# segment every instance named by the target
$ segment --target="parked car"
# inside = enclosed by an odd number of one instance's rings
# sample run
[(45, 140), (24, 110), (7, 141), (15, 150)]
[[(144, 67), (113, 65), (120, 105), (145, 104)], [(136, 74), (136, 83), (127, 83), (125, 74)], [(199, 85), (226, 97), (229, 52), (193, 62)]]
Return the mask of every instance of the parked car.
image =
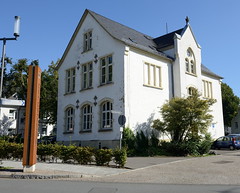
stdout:
[(56, 136), (45, 136), (41, 138), (38, 140), (38, 143), (48, 144), (52, 144), (56, 142)]
[(214, 141), (212, 146), (214, 149), (229, 148), (230, 150), (239, 149), (240, 149), (240, 135), (238, 134), (229, 134), (231, 135), (219, 137), (218, 139)]

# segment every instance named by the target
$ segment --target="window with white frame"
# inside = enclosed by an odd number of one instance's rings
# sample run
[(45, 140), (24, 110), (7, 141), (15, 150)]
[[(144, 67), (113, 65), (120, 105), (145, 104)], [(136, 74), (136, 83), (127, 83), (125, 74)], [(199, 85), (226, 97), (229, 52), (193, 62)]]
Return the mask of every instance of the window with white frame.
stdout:
[(159, 88), (163, 87), (162, 86), (162, 80), (161, 71), (161, 67), (153, 64), (148, 63), (144, 63), (144, 85), (151, 86)]
[(206, 98), (213, 98), (212, 87), (212, 82), (204, 80), (202, 81), (203, 83), (203, 97)]
[(75, 116), (74, 108), (72, 107), (68, 107), (65, 111), (65, 131), (68, 132), (73, 132), (74, 128), (74, 124)]
[(101, 106), (101, 129), (111, 129), (113, 125), (112, 107), (112, 103), (110, 101), (106, 101), (102, 103)]
[(82, 89), (92, 88), (90, 87), (92, 87), (93, 77), (93, 71), (92, 62), (82, 65)]
[(90, 31), (84, 34), (84, 46), (83, 51), (85, 51), (83, 52), (88, 51), (92, 49), (92, 31)]
[(100, 72), (101, 72), (100, 80), (100, 84), (104, 84), (111, 83), (113, 80), (113, 62), (112, 55), (109, 55), (109, 56), (101, 58), (100, 60), (101, 68)]
[(82, 110), (82, 131), (90, 131), (92, 128), (92, 106), (88, 104), (87, 104), (83, 106), (81, 110)]
[(196, 64), (194, 55), (191, 49), (189, 48), (187, 51), (186, 57), (185, 60), (185, 69), (187, 73), (194, 74), (196, 75)]
[(75, 92), (75, 85), (76, 73), (75, 68), (70, 69), (66, 70), (66, 93), (70, 93)]

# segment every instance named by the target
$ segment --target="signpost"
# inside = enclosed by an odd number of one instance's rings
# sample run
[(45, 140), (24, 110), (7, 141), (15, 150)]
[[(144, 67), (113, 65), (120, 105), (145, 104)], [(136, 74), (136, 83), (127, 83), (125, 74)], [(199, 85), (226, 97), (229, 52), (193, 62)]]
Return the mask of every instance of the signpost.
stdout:
[(126, 122), (126, 118), (125, 115), (120, 115), (118, 119), (118, 122), (120, 126), (120, 147), (119, 147), (121, 150), (122, 146), (122, 140), (123, 128)]
[(39, 109), (40, 97), (41, 75), (41, 70), (39, 66), (33, 64), (29, 66), (29, 71), (27, 91), (26, 113), (26, 117), (24, 133), (24, 139), (23, 160), (23, 172), (34, 172), (35, 170), (36, 161), (37, 153), (37, 139), (38, 129)]

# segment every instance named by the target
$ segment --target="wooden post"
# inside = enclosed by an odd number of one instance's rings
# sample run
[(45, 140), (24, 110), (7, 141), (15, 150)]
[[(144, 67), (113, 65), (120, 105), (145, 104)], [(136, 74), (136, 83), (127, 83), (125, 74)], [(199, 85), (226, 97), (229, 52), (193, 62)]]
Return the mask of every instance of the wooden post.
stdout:
[(23, 172), (34, 172), (37, 159), (37, 144), (38, 128), (39, 110), (40, 98), (41, 76), (41, 70), (39, 66), (35, 65), (30, 65), (29, 68), (27, 91), (26, 113), (25, 123), (24, 136), (23, 160), (22, 165), (23, 163)]

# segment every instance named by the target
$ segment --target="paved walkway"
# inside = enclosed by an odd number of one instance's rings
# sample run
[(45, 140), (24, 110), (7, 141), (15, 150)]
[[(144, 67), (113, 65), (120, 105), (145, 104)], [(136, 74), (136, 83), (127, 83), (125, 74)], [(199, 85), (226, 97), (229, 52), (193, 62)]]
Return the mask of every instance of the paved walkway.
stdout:
[(0, 177), (27, 178), (61, 178), (75, 180), (100, 181), (105, 182), (117, 182), (140, 183), (151, 183), (174, 184), (229, 184), (240, 185), (240, 169), (239, 165), (240, 161), (240, 151), (230, 151), (222, 155), (203, 157), (190, 158), (174, 157), (145, 157), (129, 158), (125, 169), (122, 169), (110, 167), (85, 166), (69, 164), (51, 163), (37, 163), (35, 173), (22, 173), (22, 162), (10, 161), (5, 161), (4, 159), (2, 166), (7, 167), (13, 167), (14, 169), (7, 171), (0, 171)]

